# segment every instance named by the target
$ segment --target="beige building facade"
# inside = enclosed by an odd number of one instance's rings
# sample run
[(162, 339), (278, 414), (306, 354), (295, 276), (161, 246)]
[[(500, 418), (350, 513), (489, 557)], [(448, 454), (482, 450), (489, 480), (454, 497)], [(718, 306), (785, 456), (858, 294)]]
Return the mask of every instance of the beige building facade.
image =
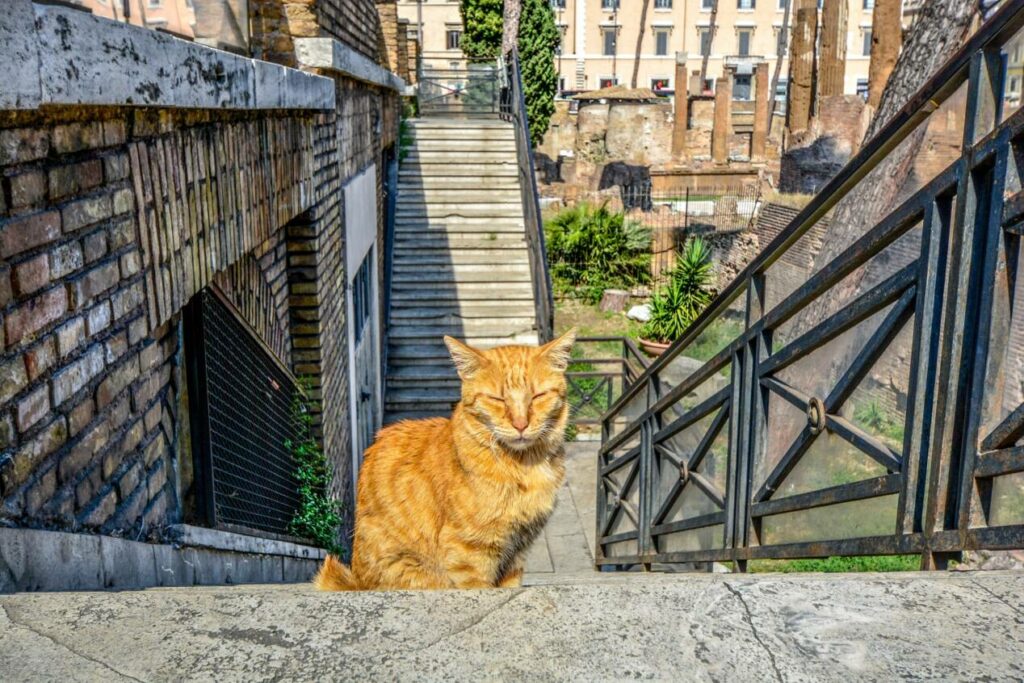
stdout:
[[(662, 90), (675, 90), (676, 53), (686, 53), (687, 73), (700, 72), (702, 41), (709, 41), (712, 0), (645, 0), (649, 3), (640, 36), (644, 0), (552, 0), (553, 11), (563, 37), (560, 54), (556, 57), (562, 92), (590, 90), (615, 84), (631, 85), (640, 41), (636, 86)], [(722, 75), (725, 66), (737, 67), (734, 99), (753, 99), (753, 68), (758, 62), (767, 61), (771, 73), (775, 66), (778, 38), (783, 25), (786, 0), (719, 0), (716, 22), (717, 30), (712, 40), (704, 90), (710, 93), (714, 79)], [(399, 0), (399, 16), (409, 20), (413, 34), (422, 21), (424, 63), (437, 67), (463, 57), (457, 46), (462, 23), (458, 2), (447, 0)], [(866, 92), (870, 54), (873, 0), (847, 0), (846, 65), (843, 91), (848, 94)], [(783, 58), (778, 96), (785, 92), (789, 61)]]

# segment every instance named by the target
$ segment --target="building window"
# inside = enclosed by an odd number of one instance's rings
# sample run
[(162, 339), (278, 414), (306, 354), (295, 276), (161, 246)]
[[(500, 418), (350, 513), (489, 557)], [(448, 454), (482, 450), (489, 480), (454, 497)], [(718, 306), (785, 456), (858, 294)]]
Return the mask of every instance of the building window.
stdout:
[(745, 29), (737, 31), (737, 45), (738, 55), (745, 57), (750, 55), (750, 49), (752, 30)]
[(565, 91), (565, 78), (560, 76), (559, 80), (559, 84), (558, 88), (560, 93)]
[(872, 36), (872, 29), (863, 29), (863, 37), (862, 56), (870, 56), (871, 52)]
[(667, 56), (669, 53), (669, 41), (670, 31), (666, 29), (655, 29), (655, 53), (659, 56)]
[(655, 0), (654, 5), (655, 9), (671, 9), (673, 5), (672, 0)]
[(776, 85), (775, 94), (775, 100), (778, 102), (785, 102), (788, 94), (788, 79), (780, 78)]
[(740, 10), (754, 10), (756, 5), (755, 0), (737, 0), (737, 8)]
[(863, 10), (874, 10), (875, 0), (863, 0)]
[(669, 89), (670, 85), (669, 79), (665, 78), (651, 78), (651, 90), (656, 92)]
[(868, 79), (858, 78), (856, 86), (856, 94), (866, 101), (868, 99), (869, 89), (869, 84)]
[(163, 0), (148, 0), (147, 5), (148, 8), (161, 8), (163, 5)]
[(618, 81), (616, 77), (608, 77), (604, 78), (599, 78), (599, 88), (603, 89), (617, 85)]
[(733, 79), (733, 100), (748, 101), (752, 99), (752, 80), (750, 75), (736, 75)]
[(783, 12), (786, 8), (788, 4), (788, 0), (778, 0), (778, 10)]
[(603, 37), (603, 55), (608, 56), (612, 56), (616, 54), (616, 39), (617, 29), (613, 27), (614, 28), (606, 28), (602, 29)]
[(602, 0), (601, 5), (603, 10), (609, 11), (613, 11), (619, 9), (619, 0)]
[(448, 50), (456, 50), (460, 48), (460, 46), (462, 31), (458, 29), (448, 29), (446, 35), (446, 46)]
[(711, 11), (713, 7), (714, 0), (701, 0), (701, 11)]
[(710, 28), (698, 28), (700, 42), (700, 55), (710, 54), (711, 40), (711, 33)]
[(566, 0), (551, 0), (551, 7), (556, 10), (559, 9), (563, 10), (566, 9)]

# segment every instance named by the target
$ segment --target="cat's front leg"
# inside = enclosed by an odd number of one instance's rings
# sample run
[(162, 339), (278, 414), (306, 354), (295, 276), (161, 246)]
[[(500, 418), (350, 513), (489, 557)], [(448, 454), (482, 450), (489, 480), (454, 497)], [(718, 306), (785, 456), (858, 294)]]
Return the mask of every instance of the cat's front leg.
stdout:
[(514, 588), (522, 586), (522, 579), (524, 570), (522, 566), (518, 566), (511, 569), (498, 581), (497, 586), (499, 588)]

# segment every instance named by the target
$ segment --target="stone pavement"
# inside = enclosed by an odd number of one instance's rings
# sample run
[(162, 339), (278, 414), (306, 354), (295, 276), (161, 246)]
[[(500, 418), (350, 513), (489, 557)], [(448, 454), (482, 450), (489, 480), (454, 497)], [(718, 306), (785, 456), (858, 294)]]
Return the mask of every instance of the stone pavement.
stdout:
[(198, 680), (239, 681), (268, 680), (620, 680), (624, 679), (753, 681), (942, 679), (947, 680), (1018, 680), (1024, 677), (1024, 574), (966, 572), (947, 574), (762, 576), (595, 574), (587, 584), (558, 584), (510, 590), (319, 594), (307, 586), (262, 586), (155, 589), (107, 593), (43, 593), (0, 596), (0, 680), (7, 682), (60, 680), (143, 681)]

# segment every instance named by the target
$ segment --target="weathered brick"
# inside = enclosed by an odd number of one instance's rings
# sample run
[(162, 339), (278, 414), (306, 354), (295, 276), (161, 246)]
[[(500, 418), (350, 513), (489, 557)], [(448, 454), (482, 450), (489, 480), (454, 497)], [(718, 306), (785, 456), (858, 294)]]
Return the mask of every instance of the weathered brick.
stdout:
[(148, 332), (148, 328), (145, 316), (141, 316), (131, 321), (129, 325), (128, 335), (129, 343), (133, 345), (137, 343), (146, 336)]
[(8, 347), (15, 345), (63, 316), (67, 310), (67, 293), (64, 287), (57, 286), (25, 302), (8, 314), (5, 322), (6, 339)]
[(16, 408), (18, 430), (23, 433), (48, 414), (50, 408), (49, 397), (49, 387), (44, 383), (19, 401)]
[(13, 267), (11, 280), (14, 291), (17, 296), (25, 296), (33, 293), (46, 286), (50, 280), (49, 260), (47, 254), (40, 254)]
[(84, 256), (87, 263), (91, 263), (103, 257), (108, 252), (107, 243), (108, 243), (106, 231), (101, 230), (87, 236), (82, 240)]
[(77, 434), (92, 421), (94, 414), (94, 402), (91, 396), (84, 399), (71, 410), (68, 416), (69, 426), (69, 433), (73, 436)]
[(145, 412), (144, 420), (145, 432), (152, 432), (160, 423), (162, 416), (162, 405), (158, 402)]
[(94, 298), (116, 286), (120, 278), (118, 264), (116, 259), (95, 267), (68, 284), (72, 294), (72, 305), (75, 310), (79, 310), (90, 302)]
[(56, 491), (57, 482), (56, 469), (52, 467), (44, 473), (30, 486), (26, 492), (25, 505), (26, 513), (31, 516), (37, 515), (40, 511), (53, 497)]
[(116, 491), (112, 488), (95, 503), (95, 507), (82, 520), (83, 524), (92, 527), (99, 527), (111, 517), (116, 510)]
[(0, 405), (7, 405), (8, 401), (22, 389), (27, 386), (28, 380), (24, 362), (22, 356), (16, 356), (0, 362)]
[(62, 278), (82, 268), (84, 264), (84, 255), (80, 244), (77, 240), (59, 246), (50, 252), (50, 269), (52, 277), (57, 278)]
[(102, 372), (104, 367), (104, 355), (102, 345), (98, 344), (87, 350), (83, 356), (53, 375), (53, 402), (55, 406), (60, 406), (69, 398), (85, 387), (88, 382)]
[(54, 365), (57, 356), (56, 337), (51, 335), (44, 338), (25, 352), (24, 358), (29, 380), (33, 381), (47, 371)]
[(141, 441), (145, 433), (143, 421), (141, 419), (135, 421), (126, 431), (121, 444), (121, 453), (127, 453), (134, 451)]
[(109, 301), (104, 301), (90, 310), (87, 315), (87, 334), (91, 337), (99, 333), (108, 328), (111, 322), (111, 309)]
[(140, 372), (146, 373), (153, 368), (163, 360), (163, 350), (159, 342), (153, 342), (143, 348), (140, 352), (139, 356)]
[(31, 161), (45, 157), (50, 151), (50, 131), (46, 129), (22, 128), (24, 129), (10, 129), (0, 131), (0, 165), (7, 165)]
[(106, 359), (108, 364), (112, 364), (126, 352), (128, 348), (127, 332), (122, 331), (115, 334), (108, 339), (105, 344), (106, 354)]
[(110, 195), (100, 195), (79, 200), (68, 205), (61, 212), (64, 233), (69, 233), (112, 217), (112, 203)]
[(45, 212), (9, 220), (0, 230), (0, 258), (6, 259), (32, 248), (51, 242), (58, 238), (60, 234), (61, 224), (60, 214), (56, 211)]
[(14, 444), (17, 433), (15, 429), (14, 422), (11, 415), (5, 412), (3, 415), (0, 415), (0, 450), (4, 450)]
[(117, 482), (117, 486), (120, 498), (125, 501), (138, 486), (140, 482), (142, 473), (142, 467), (137, 461), (124, 472)]
[(46, 176), (42, 171), (34, 170), (10, 178), (11, 205), (15, 208), (22, 208), (37, 205), (46, 198), (47, 190)]
[(144, 459), (147, 467), (151, 465), (159, 457), (163, 454), (165, 442), (164, 439), (163, 434), (158, 433), (156, 437), (151, 440), (144, 450)]
[(167, 382), (169, 375), (159, 371), (154, 371), (143, 381), (136, 386), (133, 396), (134, 404), (136, 410), (141, 410), (155, 397)]
[(126, 188), (118, 191), (113, 196), (113, 209), (115, 215), (123, 214), (134, 210), (134, 195), (132, 190)]
[(97, 390), (96, 397), (97, 407), (101, 410), (107, 405), (123, 390), (130, 385), (132, 381), (139, 376), (138, 360), (137, 356), (132, 356), (118, 367), (108, 373), (106, 378), (101, 382)]
[(120, 262), (122, 278), (128, 278), (139, 272), (141, 266), (140, 261), (139, 252), (133, 249), (121, 256)]
[(115, 401), (108, 411), (105, 419), (110, 426), (112, 432), (118, 429), (127, 422), (131, 414), (130, 405), (130, 397), (125, 394)]
[(86, 340), (84, 319), (80, 316), (69, 320), (56, 329), (57, 348), (61, 358), (65, 358), (82, 345)]
[(110, 182), (124, 179), (128, 177), (130, 170), (130, 164), (128, 155), (123, 153), (118, 153), (104, 157), (104, 170), (107, 181)]
[(5, 307), (13, 298), (13, 289), (11, 283), (10, 267), (5, 264), (0, 264), (0, 308)]
[(121, 318), (139, 307), (143, 300), (143, 291), (141, 283), (137, 282), (130, 286), (122, 289), (112, 295), (111, 300), (113, 308), (113, 313), (116, 320)]
[(154, 471), (150, 473), (148, 483), (148, 495), (150, 499), (155, 498), (167, 482), (167, 472), (162, 460), (159, 462)]
[(135, 233), (134, 222), (130, 219), (118, 220), (113, 221), (110, 227), (110, 249), (116, 250), (135, 241)]
[(91, 121), (86, 123), (73, 123), (56, 126), (53, 131), (53, 147), (56, 152), (62, 154), (100, 147), (103, 145), (103, 136), (102, 121)]
[(100, 421), (93, 427), (60, 459), (59, 472), (61, 483), (65, 483), (75, 478), (108, 443), (110, 432), (109, 427), (105, 421)]
[(103, 122), (103, 141), (106, 146), (116, 146), (124, 143), (126, 139), (126, 127), (124, 121), (118, 120), (109, 120)]
[(14, 453), (11, 467), (4, 470), (0, 474), (5, 480), (3, 485), (6, 490), (10, 490), (26, 481), (31, 474), (44, 459), (65, 443), (67, 436), (66, 422), (64, 416), (59, 416), (41, 429), (38, 434)]
[(102, 182), (102, 162), (97, 159), (56, 167), (51, 169), (48, 177), (49, 191), (51, 200), (57, 200), (72, 196), (99, 186)]
[(75, 487), (75, 498), (77, 509), (86, 509), (97, 491), (102, 487), (103, 483), (102, 473), (99, 467), (93, 467), (78, 483)]

